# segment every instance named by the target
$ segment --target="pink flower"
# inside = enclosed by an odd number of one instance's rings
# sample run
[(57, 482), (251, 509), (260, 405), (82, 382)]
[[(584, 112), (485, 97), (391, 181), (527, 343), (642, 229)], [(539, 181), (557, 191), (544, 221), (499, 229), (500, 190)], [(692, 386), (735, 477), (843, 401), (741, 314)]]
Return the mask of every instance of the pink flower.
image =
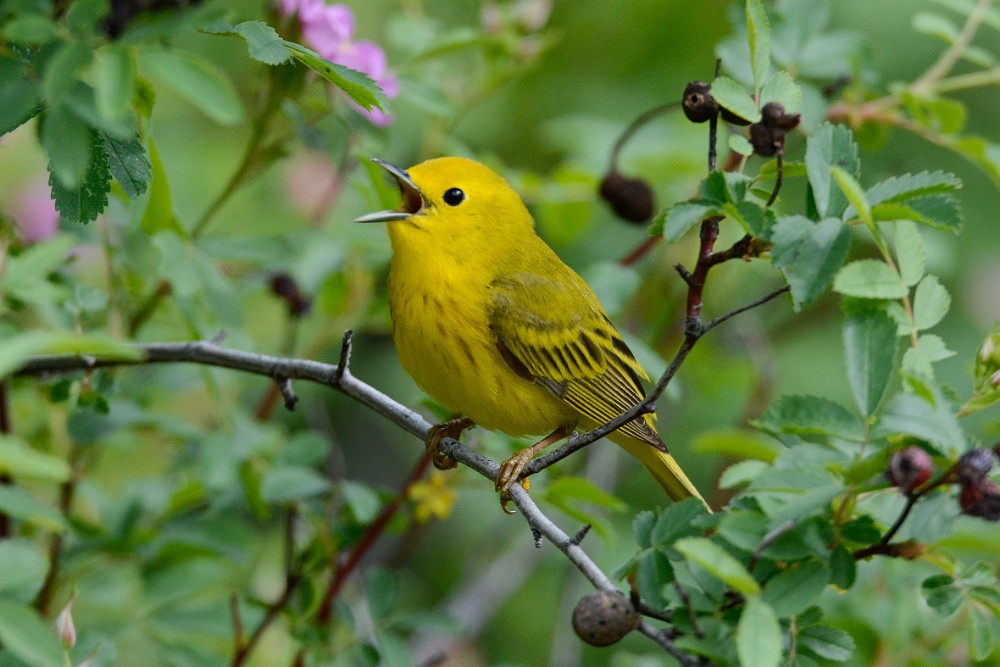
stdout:
[(35, 243), (46, 239), (54, 235), (57, 231), (59, 217), (52, 199), (51, 189), (44, 177), (39, 177), (25, 188), (15, 203), (14, 218), (23, 240), (27, 243)]
[[(381, 88), (387, 98), (397, 97), (400, 88), (398, 78), (389, 70), (386, 56), (382, 48), (373, 42), (362, 40), (354, 41), (355, 21), (353, 13), (350, 8), (342, 4), (326, 5), (324, 0), (281, 0), (282, 11), (287, 15), (297, 14), (302, 26), (303, 38), (319, 55), (333, 62), (366, 74)], [(357, 105), (353, 105), (376, 126), (384, 126), (392, 122), (392, 117), (379, 109), (365, 110)]]

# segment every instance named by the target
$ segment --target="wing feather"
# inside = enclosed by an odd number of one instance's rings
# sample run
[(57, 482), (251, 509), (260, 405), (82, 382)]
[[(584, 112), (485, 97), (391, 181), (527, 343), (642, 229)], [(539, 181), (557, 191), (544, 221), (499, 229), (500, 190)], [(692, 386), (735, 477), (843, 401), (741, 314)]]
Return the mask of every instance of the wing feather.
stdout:
[[(532, 273), (514, 273), (499, 278), (491, 286), (490, 326), (502, 357), (515, 372), (540, 384), (578, 411), (581, 415), (598, 424), (607, 422), (640, 402), (646, 396), (641, 383), (647, 376), (586, 285), (574, 273), (566, 284)], [(648, 418), (639, 418), (621, 427), (620, 432), (667, 451)]]

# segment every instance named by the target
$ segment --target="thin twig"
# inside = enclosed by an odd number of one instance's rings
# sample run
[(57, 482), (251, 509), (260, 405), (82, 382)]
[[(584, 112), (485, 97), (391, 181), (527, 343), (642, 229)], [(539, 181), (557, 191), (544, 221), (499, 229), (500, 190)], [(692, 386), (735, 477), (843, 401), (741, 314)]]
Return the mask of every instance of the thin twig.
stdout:
[(993, 3), (993, 0), (979, 0), (970, 13), (963, 28), (949, 47), (929, 69), (909, 86), (910, 91), (917, 95), (925, 95), (931, 92), (935, 84), (950, 72), (966, 52)]
[[(8, 434), (12, 433), (12, 422), (10, 410), (10, 381), (5, 379), (0, 381), (0, 433), (4, 434)], [(9, 538), (12, 534), (13, 528), (10, 516), (4, 512), (0, 512), (0, 539)], [(0, 474), (0, 486), (8, 486), (13, 484), (13, 478), (9, 475), (5, 473)]]

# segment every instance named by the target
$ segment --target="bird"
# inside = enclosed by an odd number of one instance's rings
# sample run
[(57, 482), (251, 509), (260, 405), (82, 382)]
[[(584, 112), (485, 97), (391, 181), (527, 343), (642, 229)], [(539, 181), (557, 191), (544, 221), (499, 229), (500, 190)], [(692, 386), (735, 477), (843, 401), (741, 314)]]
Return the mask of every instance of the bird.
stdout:
[[(362, 215), (355, 223), (386, 222), (392, 251), (388, 280), (388, 297), (395, 345), (401, 365), (423, 391), (457, 416), (432, 427), (425, 441), (437, 467), (452, 467), (455, 463), (436, 450), (444, 436), (457, 438), (474, 425), (517, 437), (547, 435), (533, 445), (519, 450), (502, 464), (496, 483), (505, 512), (511, 488), (535, 453), (579, 430), (604, 424), (644, 400), (647, 376), (591, 289), (536, 233), (534, 220), (520, 196), (503, 177), (481, 163), (463, 157), (439, 157), (406, 169), (377, 158), (371, 159), (393, 177), (402, 195), (399, 208)], [(653, 414), (643, 414), (607, 436), (640, 461), (673, 501), (694, 497), (709, 507), (669, 451), (657, 431)]]

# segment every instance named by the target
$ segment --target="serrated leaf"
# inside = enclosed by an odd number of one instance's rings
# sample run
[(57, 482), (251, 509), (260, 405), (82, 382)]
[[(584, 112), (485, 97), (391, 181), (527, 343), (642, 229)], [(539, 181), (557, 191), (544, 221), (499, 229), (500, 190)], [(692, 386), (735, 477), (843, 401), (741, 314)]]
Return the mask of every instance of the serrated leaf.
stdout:
[(41, 130), (41, 141), (49, 157), (48, 169), (51, 175), (50, 182), (55, 181), (67, 191), (76, 189), (83, 179), (91, 162), (92, 139), (90, 127), (63, 104), (47, 109), (42, 119)]
[(221, 68), (203, 57), (191, 52), (165, 51), (146, 51), (142, 53), (141, 60), (143, 67), (151, 72), (153, 76), (186, 100), (212, 120), (222, 125), (234, 125), (242, 121), (245, 116), (243, 105), (236, 90)]
[(786, 113), (799, 113), (802, 106), (802, 91), (791, 76), (785, 71), (777, 71), (765, 84), (761, 92), (762, 106), (770, 102), (778, 102), (784, 106)]
[(711, 83), (711, 94), (720, 106), (728, 110), (737, 116), (752, 123), (759, 121), (761, 117), (753, 98), (739, 83), (725, 76), (720, 76)]
[(935, 362), (954, 356), (956, 353), (948, 348), (942, 339), (938, 336), (934, 334), (923, 334), (918, 339), (918, 344), (921, 351), (930, 361)]
[(915, 325), (918, 331), (929, 329), (939, 323), (946, 316), (951, 304), (951, 296), (935, 275), (927, 275), (917, 286), (914, 297), (913, 308)]
[(127, 196), (134, 199), (145, 192), (151, 179), (151, 165), (146, 156), (146, 152), (137, 134), (128, 139), (121, 140), (104, 135), (103, 140), (111, 174), (120, 185)]
[(728, 203), (723, 207), (726, 214), (740, 223), (748, 234), (756, 237), (769, 238), (775, 221), (774, 211), (770, 208), (765, 208), (751, 201), (740, 201), (734, 204)]
[(736, 629), (736, 644), (740, 667), (776, 667), (780, 662), (782, 654), (782, 637), (781, 628), (774, 611), (768, 603), (757, 597), (751, 597), (746, 601)]
[(43, 620), (34, 610), (27, 606), (4, 598), (0, 598), (0, 643), (11, 653), (30, 667), (64, 667), (64, 651), (50, 625)]
[(291, 51), (294, 58), (345, 92), (353, 101), (366, 110), (376, 107), (384, 111), (387, 109), (387, 103), (383, 93), (377, 84), (365, 74), (324, 59), (316, 53), (305, 47), (283, 39), (283, 44)]
[(847, 317), (843, 325), (843, 338), (846, 369), (851, 390), (860, 413), (866, 417), (873, 415), (884, 395), (894, 369), (897, 338), (895, 322), (880, 309)]
[(742, 594), (747, 595), (756, 595), (761, 588), (758, 583), (742, 564), (717, 544), (705, 538), (689, 537), (678, 540), (673, 547), (681, 553), (692, 563), (697, 565), (711, 575)]
[(865, 194), (859, 182), (850, 174), (839, 167), (834, 165), (831, 170), (833, 176), (850, 205), (845, 211), (844, 218), (850, 220), (852, 212), (856, 213), (861, 220), (871, 227), (875, 225), (870, 206), (866, 199)]
[(753, 459), (768, 462), (772, 462), (784, 449), (781, 445), (770, 438), (746, 429), (725, 428), (702, 431), (691, 444), (693, 452), (719, 454), (740, 459)]
[(733, 488), (742, 484), (751, 482), (764, 470), (768, 468), (767, 464), (761, 461), (755, 460), (746, 460), (733, 464), (725, 469), (719, 479), (719, 486), (722, 488)]
[(907, 434), (930, 442), (948, 456), (956, 456), (966, 449), (965, 437), (955, 417), (947, 405), (941, 399), (935, 405), (923, 397), (915, 394), (898, 394), (889, 401), (877, 424), (876, 435), (881, 436), (900, 433)]
[(863, 425), (857, 417), (840, 404), (828, 399), (815, 396), (791, 395), (780, 397), (770, 405), (765, 413), (754, 425), (773, 433), (787, 433), (817, 435), (823, 435), (855, 442), (863, 442), (866, 438)]
[(819, 598), (827, 585), (830, 573), (826, 565), (818, 561), (810, 561), (794, 565), (779, 573), (765, 583), (761, 598), (771, 606), (778, 617), (785, 618), (798, 615), (819, 602)]
[(40, 99), (40, 84), (35, 80), (28, 78), (26, 70), (16, 60), (5, 58), (0, 58), (0, 136), (4, 135), (20, 126), (38, 114), (43, 109)]
[(963, 215), (958, 201), (950, 195), (932, 195), (908, 201), (908, 207), (917, 214), (913, 219), (917, 222), (931, 226), (935, 228), (956, 233), (961, 230), (963, 223)]
[(951, 192), (962, 187), (962, 181), (953, 174), (940, 171), (929, 172), (925, 171), (915, 174), (905, 174), (887, 179), (872, 186), (866, 193), (866, 197), (871, 206), (883, 203), (898, 203), (931, 195)]
[(846, 126), (824, 123), (808, 138), (807, 143), (805, 162), (813, 199), (816, 209), (821, 217), (840, 217), (848, 203), (840, 188), (835, 184), (832, 167), (836, 166), (854, 178), (859, 178), (860, 164), (857, 145), (850, 130)]
[(667, 607), (663, 596), (664, 587), (674, 581), (675, 576), (673, 566), (664, 552), (658, 549), (651, 549), (641, 554), (638, 560), (638, 568), (636, 574), (636, 584), (641, 598), (646, 604), (661, 608)]
[(921, 593), (929, 606), (943, 616), (948, 616), (957, 611), (963, 600), (963, 594), (952, 577), (946, 574), (932, 575), (924, 580), (921, 586)]
[(923, 276), (925, 271), (926, 257), (923, 240), (915, 223), (908, 220), (901, 220), (895, 223), (895, 245), (898, 265), (901, 277), (905, 285), (910, 286), (917, 284)]
[(855, 643), (852, 637), (842, 630), (824, 625), (813, 625), (803, 628), (798, 634), (798, 643), (806, 650), (824, 659), (839, 662), (843, 662), (849, 659), (855, 650)]
[(73, 40), (59, 45), (53, 56), (46, 62), (42, 80), (42, 95), (50, 109), (60, 105), (64, 97), (69, 91), (77, 77), (77, 73), (89, 62), (92, 56), (92, 49), (82, 41)]
[(682, 501), (674, 503), (661, 511), (650, 533), (650, 542), (652, 546), (668, 546), (681, 537), (700, 533), (701, 529), (696, 525), (696, 520), (707, 515), (706, 508), (700, 500), (689, 498)]
[(234, 26), (233, 32), (243, 38), (246, 42), (250, 57), (254, 59), (269, 65), (278, 65), (289, 61), (292, 57), (292, 53), (278, 34), (272, 27), (260, 21), (247, 21)]
[(0, 473), (7, 474), (17, 479), (32, 480), (48, 482), (63, 482), (70, 478), (70, 466), (62, 459), (32, 448), (25, 441), (18, 437), (10, 434), (0, 434)]
[(133, 53), (129, 48), (116, 44), (111, 44), (104, 48), (96, 51), (93, 70), (94, 78), (94, 88), (97, 111), (105, 118), (111, 120), (120, 120), (127, 114), (132, 99), (135, 93), (137, 69)]
[(787, 216), (777, 220), (771, 231), (773, 265), (781, 269), (791, 289), (793, 299), (798, 307), (812, 303), (820, 296), (843, 265), (850, 248), (850, 229), (838, 218), (828, 218), (815, 223), (803, 216)]
[(754, 85), (756, 90), (760, 89), (764, 82), (769, 69), (771, 44), (770, 26), (767, 14), (760, 0), (746, 0), (746, 6), (745, 13), (752, 72), (754, 76)]
[(656, 520), (656, 515), (651, 511), (645, 510), (638, 513), (633, 520), (632, 525), (632, 531), (637, 544), (640, 548), (647, 549), (651, 546), (651, 532)]
[(752, 144), (743, 135), (737, 134), (731, 134), (728, 139), (728, 145), (731, 150), (739, 155), (746, 156), (752, 155), (754, 151)]
[(663, 234), (667, 241), (676, 242), (694, 226), (709, 216), (721, 214), (719, 210), (714, 205), (696, 202), (680, 202), (669, 208), (661, 214), (664, 218), (663, 227)]
[(908, 290), (901, 278), (884, 261), (872, 259), (863, 259), (846, 264), (837, 274), (833, 283), (834, 291), (849, 296), (872, 299), (900, 299), (908, 295)]
[(62, 219), (71, 222), (86, 223), (94, 220), (107, 207), (111, 173), (103, 137), (100, 133), (82, 125), (79, 130), (90, 142), (88, 154), (88, 162), (83, 173), (74, 186), (70, 186), (62, 179), (56, 177), (57, 166), (51, 161), (49, 183), (56, 208)]

